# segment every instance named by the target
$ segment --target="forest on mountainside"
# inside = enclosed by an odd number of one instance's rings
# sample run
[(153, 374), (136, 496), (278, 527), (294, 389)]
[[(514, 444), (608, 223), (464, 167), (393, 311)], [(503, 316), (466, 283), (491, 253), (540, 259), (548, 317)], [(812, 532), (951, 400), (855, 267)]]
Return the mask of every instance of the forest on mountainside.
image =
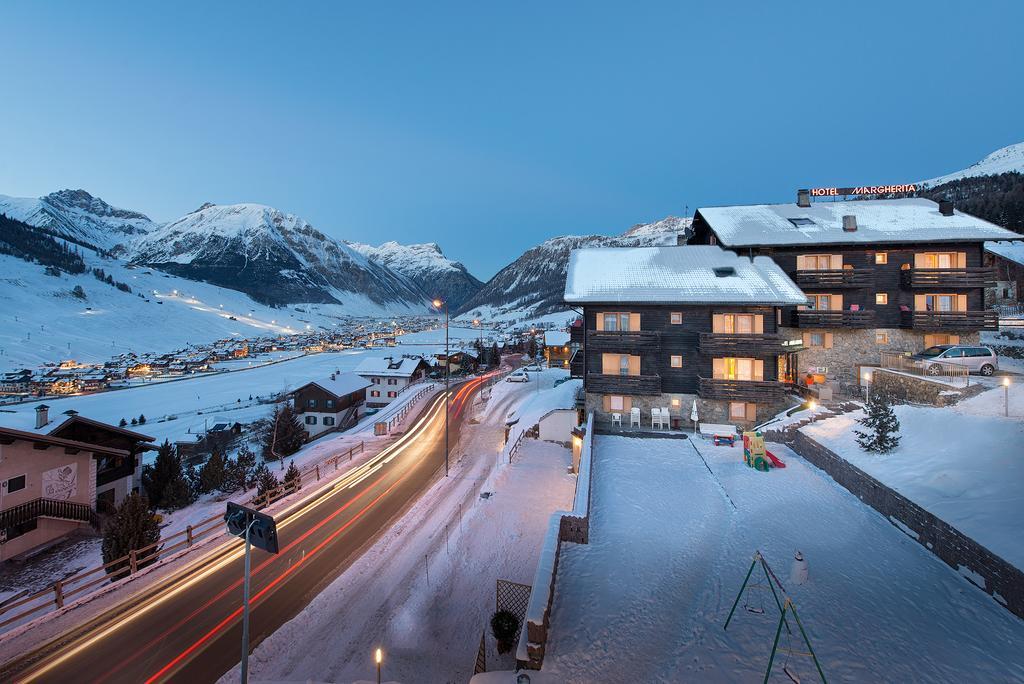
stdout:
[(1016, 172), (1009, 172), (1004, 174), (969, 177), (956, 180), (922, 191), (921, 196), (936, 200), (945, 199), (953, 201), (957, 209), (999, 225), (1020, 234), (1024, 235), (1024, 173)]

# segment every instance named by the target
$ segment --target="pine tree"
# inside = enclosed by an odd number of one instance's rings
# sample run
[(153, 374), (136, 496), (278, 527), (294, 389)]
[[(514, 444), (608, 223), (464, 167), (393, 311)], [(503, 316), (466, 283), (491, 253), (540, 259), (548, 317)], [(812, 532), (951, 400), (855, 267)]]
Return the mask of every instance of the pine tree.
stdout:
[(255, 486), (254, 478), (257, 456), (247, 445), (243, 445), (236, 455), (235, 462), (239, 473), (243, 474), (242, 488), (248, 489)]
[(253, 471), (253, 478), (257, 491), (257, 496), (262, 496), (278, 487), (280, 483), (264, 462), (260, 462)]
[(146, 419), (143, 413), (138, 418), (138, 423), (139, 425), (143, 425), (146, 423)]
[(178, 476), (182, 475), (182, 467), (172, 445), (167, 440), (160, 446), (154, 464), (144, 466), (142, 474), (142, 484), (150, 504), (155, 508), (167, 507), (164, 498), (164, 492), (170, 482)]
[(866, 415), (857, 422), (867, 428), (870, 432), (855, 431), (856, 438), (860, 447), (866, 451), (881, 453), (889, 453), (897, 447), (900, 441), (900, 423), (891, 405), (890, 399), (887, 393), (876, 389), (871, 395), (865, 407)]
[(535, 359), (537, 355), (537, 344), (536, 337), (531, 335), (529, 339), (527, 351), (529, 357), (531, 361)]
[(497, 367), (500, 363), (500, 354), (497, 343), (492, 343), (490, 358), (490, 365)]
[(127, 426), (127, 422), (123, 417), (121, 420), (120, 418), (119, 425), (120, 427), (124, 427)]
[[(159, 542), (160, 536), (159, 524), (153, 514), (145, 497), (132, 493), (123, 501), (107, 524), (101, 547), (102, 556), (104, 564), (111, 562), (128, 555), (131, 550), (138, 550)], [(123, 571), (129, 564), (129, 560), (106, 567), (108, 575)], [(139, 568), (145, 567), (157, 559), (152, 559), (138, 564)], [(145, 552), (146, 557), (153, 554), (154, 549)]]
[(305, 442), (305, 431), (291, 406), (285, 404), (275, 410), (265, 435), (263, 447), (263, 460), (276, 460), (292, 454), (299, 450)]
[(163, 505), (166, 510), (177, 510), (189, 505), (195, 501), (195, 491), (191, 483), (184, 470), (179, 470), (167, 484), (163, 491)]
[(294, 461), (291, 461), (285, 474), (283, 483), (294, 490), (297, 490), (301, 484), (301, 474), (297, 467), (295, 466)]
[(138, 424), (138, 423), (137, 419), (133, 417), (130, 422), (134, 426)]
[(81, 285), (76, 285), (72, 291), (72, 295), (77, 298), (82, 299), (86, 299), (87, 295)]
[(226, 460), (223, 454), (218, 450), (214, 450), (207, 461), (201, 467), (198, 474), (199, 482), (199, 492), (203, 494), (221, 490), (225, 483), (226, 471)]

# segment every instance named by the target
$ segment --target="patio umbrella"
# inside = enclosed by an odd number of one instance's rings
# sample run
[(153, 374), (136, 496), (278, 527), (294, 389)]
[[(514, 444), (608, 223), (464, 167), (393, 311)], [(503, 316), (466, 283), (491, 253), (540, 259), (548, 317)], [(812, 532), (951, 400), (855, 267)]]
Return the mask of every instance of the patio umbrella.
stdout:
[(694, 435), (697, 431), (697, 423), (699, 419), (697, 404), (696, 399), (694, 399), (692, 405), (690, 417), (694, 424)]

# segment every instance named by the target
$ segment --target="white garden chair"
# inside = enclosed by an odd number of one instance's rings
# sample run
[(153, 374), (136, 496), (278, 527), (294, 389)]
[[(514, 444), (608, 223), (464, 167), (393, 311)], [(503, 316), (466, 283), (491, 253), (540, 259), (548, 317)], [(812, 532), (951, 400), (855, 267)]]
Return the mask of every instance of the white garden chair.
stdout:
[(630, 426), (633, 427), (633, 426), (640, 427), (641, 419), (641, 412), (638, 406), (630, 409)]
[(610, 415), (612, 415), (612, 421), (613, 425), (617, 425), (621, 428), (621, 417), (622, 419), (621, 413), (614, 412)]

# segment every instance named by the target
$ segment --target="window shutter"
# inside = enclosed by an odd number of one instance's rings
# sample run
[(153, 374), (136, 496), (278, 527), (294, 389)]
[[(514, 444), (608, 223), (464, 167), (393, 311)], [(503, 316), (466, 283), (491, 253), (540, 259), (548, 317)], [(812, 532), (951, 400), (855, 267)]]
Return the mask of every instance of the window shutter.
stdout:
[(960, 336), (958, 335), (949, 335), (949, 344), (959, 344), (960, 342)]
[(831, 295), (830, 302), (831, 308), (837, 311), (843, 311), (843, 295), (839, 294), (834, 294), (836, 295)]
[(798, 255), (796, 258), (796, 266), (797, 270), (803, 270), (807, 268), (807, 259), (805, 255)]
[(914, 268), (926, 268), (926, 254), (922, 253), (914, 253)]
[(966, 252), (958, 252), (956, 256), (956, 268), (966, 268)]
[(833, 344), (833, 334), (827, 331), (824, 335), (824, 348), (832, 348)]
[(756, 359), (754, 362), (754, 380), (763, 381), (764, 377), (764, 361), (760, 359)]
[(619, 373), (619, 359), (617, 354), (612, 354), (606, 353), (602, 355), (602, 374), (609, 375), (614, 375)]
[(640, 356), (629, 355), (629, 371), (630, 375), (635, 376), (640, 376)]
[(596, 323), (595, 330), (600, 331), (604, 330), (604, 312), (596, 312)]
[(610, 412), (610, 397), (607, 395), (602, 395), (602, 407), (604, 412)]
[(920, 294), (915, 294), (914, 299), (914, 311), (926, 311), (926, 295)]
[(754, 316), (754, 332), (757, 334), (764, 334), (764, 318), (762, 314), (758, 314)]
[(811, 334), (808, 332), (803, 332), (802, 334), (803, 346), (808, 349), (811, 345)]
[(963, 312), (967, 311), (967, 294), (958, 294), (956, 302), (957, 308), (956, 310)]
[(631, 397), (627, 396), (623, 396), (623, 412), (628, 414), (631, 410), (632, 406), (632, 402)]
[(727, 331), (724, 314), (713, 314), (713, 332), (721, 334), (722, 333), (726, 333)]
[(751, 422), (756, 422), (756, 405), (753, 403), (746, 403), (745, 405), (746, 421)]
[(936, 336), (933, 334), (924, 334), (924, 344), (925, 348), (931, 347), (936, 345)]
[(637, 331), (641, 330), (641, 318), (640, 313), (629, 313), (629, 321), (630, 331)]
[(843, 256), (840, 254), (834, 254), (829, 256), (830, 269), (835, 270), (841, 270), (843, 267)]
[(724, 378), (724, 359), (720, 358), (714, 358), (713, 361), (713, 378), (721, 379)]

